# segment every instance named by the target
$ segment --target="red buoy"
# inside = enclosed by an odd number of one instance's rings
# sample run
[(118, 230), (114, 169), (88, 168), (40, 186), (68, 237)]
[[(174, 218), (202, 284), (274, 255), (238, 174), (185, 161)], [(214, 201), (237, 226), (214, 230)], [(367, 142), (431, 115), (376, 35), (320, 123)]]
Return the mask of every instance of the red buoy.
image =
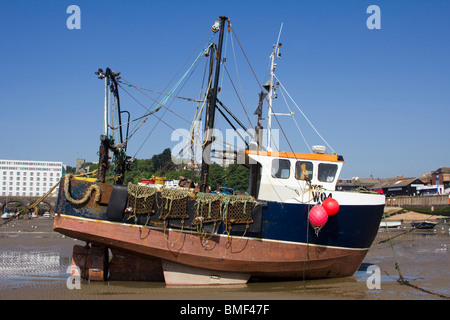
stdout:
[(321, 205), (316, 205), (310, 210), (309, 215), (309, 220), (311, 224), (315, 227), (321, 227), (325, 225), (328, 219), (328, 214), (324, 207)]
[(331, 198), (326, 198), (322, 203), (322, 205), (325, 209), (326, 210), (328, 215), (335, 215), (339, 210), (339, 204), (335, 199)]

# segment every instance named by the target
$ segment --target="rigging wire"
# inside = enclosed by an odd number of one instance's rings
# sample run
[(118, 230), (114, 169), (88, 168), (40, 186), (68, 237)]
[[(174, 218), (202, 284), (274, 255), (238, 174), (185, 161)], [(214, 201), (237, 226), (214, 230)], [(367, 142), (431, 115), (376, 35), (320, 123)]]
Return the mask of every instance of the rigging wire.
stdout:
[(296, 126), (299, 131), (300, 134), (308, 149), (309, 150), (311, 150), (311, 148), (303, 134), (303, 133), (298, 124), (289, 105), (283, 92), (283, 90), (280, 90), (282, 96), (290, 113), (292, 114), (292, 118)]
[[(160, 121), (167, 125), (173, 130), (175, 131), (175, 129), (164, 121), (162, 119), (169, 109), (166, 109), (160, 118), (156, 117), (160, 120), (156, 122), (154, 126), (144, 141), (141, 145), (136, 153), (136, 155), (141, 150), (143, 146), (149, 138), (158, 125)], [(185, 78), (188, 74), (189, 71), (189, 78), (193, 73), (197, 67), (198, 65), (197, 63), (202, 54), (204, 54), (204, 53), (206, 49), (205, 48), (202, 52), (184, 75), (183, 78)], [(182, 90), (182, 89), (186, 83), (185, 81), (184, 84), (179, 88), (178, 92)], [(181, 83), (181, 78), (177, 83), (177, 88)], [(173, 92), (176, 91), (174, 87)], [(191, 68), (193, 72), (190, 72)], [(212, 44), (209, 44), (208, 46), (208, 47)], [(171, 104), (174, 101), (172, 100)], [(166, 101), (168, 100), (167, 98)]]
[[(136, 124), (136, 125), (132, 130), (132, 134), (130, 134), (129, 138), (136, 133), (137, 130), (142, 127), (147, 120), (150, 115), (154, 115), (154, 113), (160, 110), (162, 103), (158, 103), (157, 100), (150, 98), (154, 101), (150, 107), (153, 107), (156, 102), (160, 105), (151, 111), (143, 104), (127, 91), (124, 87), (119, 84), (120, 87), (134, 100), (146, 110), (149, 111), (140, 117), (129, 122), (135, 122), (142, 119), (141, 123)], [(164, 88), (163, 91), (165, 91), (173, 81), (193, 55), (208, 36), (212, 31), (208, 31), (206, 34), (182, 65), (171, 79)], [(166, 102), (171, 97), (173, 97), (173, 91), (179, 84), (180, 80), (172, 89), (164, 100)], [(214, 32), (209, 39), (206, 46), (210, 46), (212, 38), (214, 37)], [(172, 127), (158, 117), (154, 116), (164, 123), (169, 127)], [(157, 99), (160, 98), (163, 93), (161, 91)], [(185, 74), (183, 77), (187, 76)], [(143, 147), (141, 146), (139, 150)]]
[[(165, 95), (167, 96), (168, 94), (152, 90), (139, 87), (136, 86), (129, 83), (126, 84), (130, 87), (136, 88), (135, 89), (140, 92), (147, 97), (152, 100), (160, 106), (166, 109), (170, 112), (178, 117), (188, 123), (190, 123), (188, 120), (177, 113), (171, 110), (165, 105), (160, 103), (156, 100), (150, 96), (146, 94), (147, 93), (141, 91), (141, 89), (144, 90), (151, 91), (157, 93), (159, 93), (161, 95)], [(194, 101), (197, 102), (197, 100), (176, 96), (172, 96), (172, 98), (176, 98), (190, 101)], [(149, 112), (150, 110), (146, 108)]]
[[(175, 84), (170, 91), (168, 95), (164, 98), (162, 102), (160, 103), (155, 100), (152, 106), (156, 103), (160, 105), (151, 111), (142, 103), (123, 87), (122, 85), (118, 84), (127, 94), (141, 106), (149, 112), (140, 117), (129, 122), (132, 122), (143, 119), (141, 123), (133, 128), (132, 132), (129, 137), (130, 138), (134, 135), (139, 128), (144, 124), (150, 115), (153, 115), (172, 129), (175, 130), (172, 126), (168, 125), (166, 122), (162, 121), (162, 118), (168, 110), (175, 114), (177, 113), (170, 110), (169, 107), (165, 106), (170, 97), (172, 97), (176, 89), (178, 89), (185, 78), (190, 77), (195, 69), (198, 65), (197, 63), (201, 57), (209, 47), (212, 44), (208, 43), (208, 44), (201, 52), (194, 61), (189, 68), (183, 75)], [(162, 108), (160, 107), (165, 107), (165, 111), (161, 117), (161, 118), (154, 114)], [(155, 126), (147, 137), (144, 142), (147, 141), (151, 133), (155, 130)], [(185, 121), (189, 123), (189, 121), (177, 114), (179, 117)], [(142, 148), (142, 144), (138, 150), (138, 151)], [(179, 90), (184, 86), (183, 85)], [(142, 93), (142, 91), (138, 90), (139, 91)]]
[(250, 126), (252, 126), (252, 123), (249, 117), (245, 107), (241, 99), (240, 95), (239, 95), (233, 82), (226, 66), (224, 66), (224, 68), (234, 89), (240, 103), (246, 115), (247, 119), (249, 122)]
[(301, 109), (294, 100), (286, 89), (276, 75), (274, 73), (274, 76), (280, 84), (280, 85), (297, 108), (300, 112), (317, 134), (327, 145), (334, 153), (336, 153), (335, 151), (322, 136), (314, 126), (311, 122), (306, 116)]
[[(194, 141), (193, 137), (195, 124), (199, 121), (199, 117), (201, 117), (206, 100), (202, 103), (202, 105), (199, 111), (196, 115), (197, 117), (193, 120), (190, 131), (190, 141), (198, 147), (203, 147), (206, 143), (208, 139), (206, 137), (201, 145), (199, 145)], [(208, 84), (207, 90), (205, 91), (205, 95), (208, 94), (209, 91), (211, 87), (212, 78), (211, 78)], [(210, 132), (208, 130), (208, 136)]]
[[(128, 85), (130, 87), (132, 87), (139, 91), (155, 102), (159, 104), (159, 102), (155, 99), (141, 91), (142, 90), (151, 92), (156, 93), (162, 95), (168, 96), (170, 94), (162, 92), (134, 85), (130, 83), (122, 77), (122, 79), (126, 81), (126, 83), (123, 82), (119, 80), (120, 83)], [(195, 102), (200, 103), (204, 101), (204, 100), (195, 99), (191, 98), (184, 97), (173, 95), (172, 94), (172, 98), (175, 98), (183, 100)]]
[[(240, 91), (241, 94), (240, 95), (242, 98), (243, 101), (243, 92), (241, 83), (239, 74), (237, 61), (235, 51), (233, 39), (233, 37), (229, 37), (231, 38), (232, 49), (234, 60), (234, 61), (236, 72), (237, 77)], [(244, 104), (245, 106), (245, 101)], [(251, 121), (250, 124), (251, 126)]]

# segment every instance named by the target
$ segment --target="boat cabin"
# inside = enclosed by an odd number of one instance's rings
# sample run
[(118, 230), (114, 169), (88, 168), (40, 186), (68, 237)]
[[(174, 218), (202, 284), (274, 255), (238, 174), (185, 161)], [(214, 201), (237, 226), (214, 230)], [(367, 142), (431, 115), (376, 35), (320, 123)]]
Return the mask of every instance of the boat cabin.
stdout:
[(264, 151), (248, 150), (245, 152), (249, 159), (250, 173), (250, 190), (251, 194), (262, 200), (283, 201), (305, 195), (309, 197), (309, 188), (316, 186), (326, 190), (335, 190), (339, 175), (344, 162), (342, 156), (317, 153), (268, 152), (270, 151)]

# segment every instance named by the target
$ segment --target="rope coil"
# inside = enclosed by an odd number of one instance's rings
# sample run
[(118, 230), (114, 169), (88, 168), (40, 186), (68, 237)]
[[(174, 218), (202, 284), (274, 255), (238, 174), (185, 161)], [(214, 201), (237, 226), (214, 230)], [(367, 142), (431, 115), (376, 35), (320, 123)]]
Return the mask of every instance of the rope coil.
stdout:
[(86, 193), (83, 198), (78, 200), (73, 198), (72, 197), (69, 190), (70, 186), (70, 179), (74, 177), (72, 174), (67, 174), (65, 177), (64, 185), (64, 189), (66, 200), (71, 203), (75, 205), (79, 205), (83, 204), (88, 201), (91, 195), (92, 191), (96, 192), (94, 200), (98, 203), (100, 201), (101, 193), (101, 188), (96, 184), (91, 185), (88, 189)]

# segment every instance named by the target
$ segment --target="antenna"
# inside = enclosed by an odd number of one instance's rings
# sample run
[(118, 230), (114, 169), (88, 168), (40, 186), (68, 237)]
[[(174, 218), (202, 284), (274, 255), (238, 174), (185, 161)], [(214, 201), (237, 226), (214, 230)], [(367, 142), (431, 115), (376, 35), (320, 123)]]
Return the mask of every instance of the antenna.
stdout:
[(282, 28), (283, 28), (283, 24), (282, 22), (279, 33), (277, 40), (277, 47), (278, 47), (281, 34)]

